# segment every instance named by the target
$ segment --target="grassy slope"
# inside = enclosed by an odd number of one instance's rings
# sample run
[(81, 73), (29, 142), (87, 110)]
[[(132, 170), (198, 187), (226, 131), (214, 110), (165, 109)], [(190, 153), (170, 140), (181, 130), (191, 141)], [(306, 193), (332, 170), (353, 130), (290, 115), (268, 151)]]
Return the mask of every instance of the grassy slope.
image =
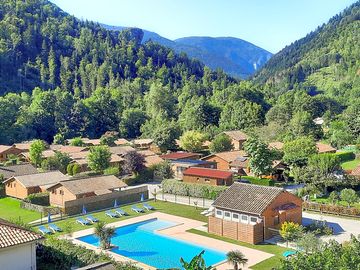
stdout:
[(12, 220), (21, 218), (23, 221), (27, 223), (41, 218), (41, 214), (38, 212), (20, 208), (20, 201), (16, 199), (8, 197), (4, 198), (0, 198), (0, 218), (2, 218), (8, 220)]

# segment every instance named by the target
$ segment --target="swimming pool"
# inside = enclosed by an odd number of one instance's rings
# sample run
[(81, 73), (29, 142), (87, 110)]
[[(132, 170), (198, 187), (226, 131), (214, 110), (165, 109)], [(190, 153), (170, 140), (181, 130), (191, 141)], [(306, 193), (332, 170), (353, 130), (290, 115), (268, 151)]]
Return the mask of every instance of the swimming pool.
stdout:
[[(180, 259), (182, 256), (185, 261), (189, 261), (203, 250), (205, 250), (204, 257), (207, 266), (216, 264), (226, 259), (225, 253), (193, 244), (170, 237), (165, 236), (158, 233), (155, 231), (171, 227), (178, 224), (171, 222), (157, 219), (153, 219), (117, 228), (115, 236), (112, 238), (111, 243), (116, 246), (111, 251), (118, 254), (160, 269), (169, 268), (181, 268)], [(93, 234), (78, 238), (76, 239), (95, 246), (99, 246), (98, 238)]]

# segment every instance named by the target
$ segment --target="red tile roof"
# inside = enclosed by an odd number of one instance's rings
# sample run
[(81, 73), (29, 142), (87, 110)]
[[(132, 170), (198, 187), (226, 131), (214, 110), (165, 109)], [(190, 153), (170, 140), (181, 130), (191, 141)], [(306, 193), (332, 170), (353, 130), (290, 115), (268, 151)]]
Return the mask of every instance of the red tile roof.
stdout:
[(354, 169), (351, 171), (351, 175), (356, 176), (360, 176), (360, 165), (358, 166)]
[(194, 167), (190, 167), (184, 171), (183, 175), (188, 175), (204, 177), (220, 179), (226, 179), (232, 176), (232, 172), (219, 170), (213, 169), (204, 168)]
[(35, 241), (43, 238), (42, 236), (34, 232), (27, 230), (16, 225), (6, 221), (2, 219), (0, 219), (0, 249), (2, 248), (6, 248), (8, 247)]
[(200, 154), (195, 153), (183, 152), (176, 152), (167, 154), (159, 156), (164, 159), (190, 159), (192, 157), (200, 157)]

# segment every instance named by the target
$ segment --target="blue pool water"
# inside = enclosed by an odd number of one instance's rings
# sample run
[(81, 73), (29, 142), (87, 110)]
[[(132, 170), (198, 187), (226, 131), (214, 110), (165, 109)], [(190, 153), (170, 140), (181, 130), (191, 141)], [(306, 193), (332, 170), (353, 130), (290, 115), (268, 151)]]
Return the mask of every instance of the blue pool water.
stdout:
[[(192, 244), (169, 237), (158, 234), (155, 230), (161, 230), (176, 225), (176, 223), (155, 219), (146, 221), (122, 227), (117, 228), (115, 236), (112, 238), (111, 243), (117, 247), (112, 249), (113, 252), (146, 264), (159, 269), (170, 268), (181, 268), (180, 259), (182, 256), (187, 263), (196, 255), (205, 249), (204, 258), (207, 266), (209, 266), (220, 262), (226, 259), (226, 255), (223, 253), (218, 251)], [(99, 246), (98, 238), (94, 235), (88, 235), (77, 239), (95, 246)]]

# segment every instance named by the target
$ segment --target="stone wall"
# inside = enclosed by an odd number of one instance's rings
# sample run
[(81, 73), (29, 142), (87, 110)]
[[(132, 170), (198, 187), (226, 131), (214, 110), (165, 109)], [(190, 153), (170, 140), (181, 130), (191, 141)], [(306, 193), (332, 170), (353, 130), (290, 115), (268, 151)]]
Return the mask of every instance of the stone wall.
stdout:
[(132, 188), (119, 191), (115, 191), (111, 193), (89, 197), (81, 198), (74, 200), (64, 202), (64, 206), (63, 211), (65, 214), (72, 215), (81, 213), (83, 206), (85, 206), (88, 211), (94, 211), (113, 207), (115, 200), (117, 200), (118, 205), (125, 204), (140, 201), (142, 193), (145, 199), (148, 199), (149, 194), (148, 193), (148, 189), (145, 185), (140, 187)]

